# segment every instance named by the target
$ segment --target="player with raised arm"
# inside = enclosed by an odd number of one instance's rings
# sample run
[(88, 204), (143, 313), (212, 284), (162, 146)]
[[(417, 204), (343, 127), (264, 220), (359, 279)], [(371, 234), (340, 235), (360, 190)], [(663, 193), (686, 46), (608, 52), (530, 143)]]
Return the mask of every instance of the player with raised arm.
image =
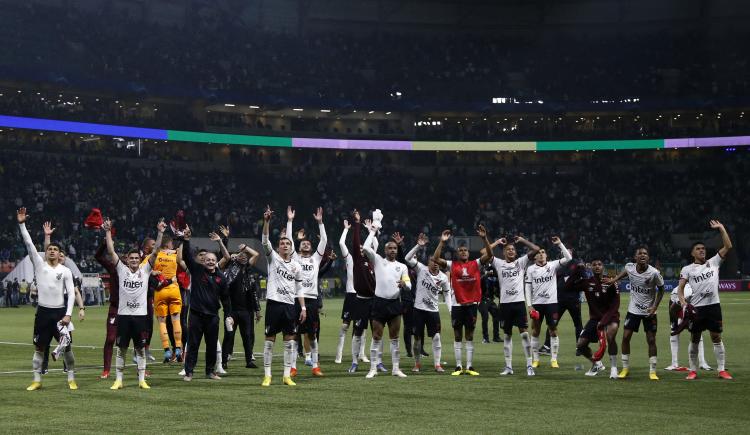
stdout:
[[(721, 236), (723, 246), (719, 250), (716, 255), (707, 260), (705, 244), (700, 242), (694, 244), (691, 249), (693, 263), (682, 268), (678, 288), (678, 297), (683, 309), (691, 313), (692, 317), (688, 326), (691, 333), (691, 342), (689, 348), (689, 357), (690, 371), (686, 379), (691, 380), (697, 379), (698, 355), (698, 346), (702, 332), (707, 329), (710, 333), (714, 351), (717, 361), (718, 378), (730, 380), (733, 378), (725, 368), (726, 357), (724, 344), (722, 340), (723, 322), (719, 296), (719, 269), (725, 257), (733, 245), (723, 224), (716, 220), (710, 220), (710, 227), (719, 231)], [(693, 292), (689, 306), (685, 294), (685, 287), (688, 283), (692, 287)]]
[(402, 306), (399, 298), (402, 288), (412, 288), (407, 268), (404, 264), (396, 261), (397, 249), (396, 243), (392, 241), (388, 242), (385, 247), (385, 257), (379, 256), (372, 246), (372, 239), (376, 237), (375, 233), (378, 225), (382, 218), (382, 214), (378, 208), (373, 214), (375, 221), (363, 246), (363, 250), (374, 267), (376, 285), (372, 305), (371, 319), (373, 339), (370, 352), (371, 368), (365, 378), (372, 378), (377, 375), (377, 367), (382, 338), (385, 326), (387, 323), (389, 333), (392, 364), (392, 375), (400, 378), (407, 377), (399, 368), (400, 359), (399, 340)]
[[(500, 301), (499, 308), (501, 323), (504, 333), (504, 348), (505, 368), (500, 374), (504, 376), (513, 374), (512, 363), (512, 330), (513, 326), (517, 327), (522, 340), (522, 344), (527, 364), (527, 376), (534, 376), (535, 372), (532, 363), (530, 337), (527, 331), (528, 327), (527, 307), (525, 302), (524, 283), (524, 274), (530, 261), (541, 248), (520, 236), (516, 236), (513, 243), (508, 243), (506, 238), (501, 238), (500, 243), (503, 247), (503, 259), (494, 257), (492, 264), (498, 272), (500, 283)], [(528, 248), (527, 254), (518, 258), (514, 243), (520, 243)]]
[(178, 283), (175, 278), (177, 274), (177, 253), (174, 248), (173, 240), (170, 236), (164, 235), (160, 244), (155, 244), (158, 248), (155, 257), (154, 270), (160, 273), (161, 278), (171, 281), (169, 284), (154, 292), (154, 311), (158, 321), (162, 346), (164, 350), (164, 363), (169, 362), (173, 356), (170, 346), (167, 324), (167, 316), (171, 323), (175, 344), (174, 356), (178, 362), (182, 362), (182, 329), (180, 319), (180, 313), (182, 309), (182, 300)]
[[(619, 316), (620, 294), (616, 283), (605, 283), (606, 279), (603, 277), (604, 267), (603, 262), (599, 259), (594, 259), (591, 263), (592, 276), (589, 277), (585, 270), (577, 270), (570, 276), (565, 285), (569, 285), (571, 290), (584, 292), (589, 309), (590, 318), (579, 337), (577, 344), (577, 353), (585, 357), (592, 363), (592, 367), (584, 375), (589, 376), (595, 376), (606, 368), (601, 362), (605, 346), (610, 358), (611, 367), (610, 372), (610, 379), (618, 379), (617, 362), (617, 347), (616, 336), (619, 325)], [(592, 354), (589, 343), (598, 341), (600, 345), (596, 355)]]
[[(71, 270), (59, 263), (59, 254), (62, 250), (60, 245), (56, 243), (50, 243), (46, 249), (44, 259), (38, 254), (25, 224), (28, 217), (25, 207), (21, 207), (17, 212), (17, 219), (23, 240), (33, 267), (37, 283), (38, 303), (34, 324), (33, 342), (35, 346), (35, 350), (32, 361), (33, 381), (26, 390), (33, 391), (41, 388), (41, 373), (45, 350), (48, 348), (53, 337), (60, 341), (60, 328), (65, 329), (70, 322), (75, 297), (68, 297), (66, 306), (64, 302), (64, 288), (73, 289), (74, 285)], [(68, 385), (71, 390), (79, 389), (75, 380), (75, 359), (69, 342), (64, 351), (64, 360), (68, 369)]]
[[(469, 260), (469, 250), (467, 246), (459, 246), (456, 260), (448, 261), (441, 258), (442, 251), (445, 244), (451, 237), (451, 231), (444, 230), (432, 258), (439, 266), (448, 268), (450, 272), (451, 296), (451, 321), (454, 333), (454, 354), (456, 362), (456, 368), (450, 375), (455, 376), (463, 374), (475, 376), (480, 374), (473, 368), (473, 359), (474, 349), (473, 336), (476, 325), (478, 306), (482, 299), (481, 282), (481, 266), (491, 260), (491, 246), (486, 236), (486, 229), (480, 224), (476, 232), (485, 243), (484, 251), (481, 257), (475, 260)], [(462, 345), (465, 337), (466, 361), (466, 368), (462, 364)]]
[(541, 248), (534, 257), (535, 263), (527, 268), (525, 283), (525, 294), (527, 305), (532, 307), (530, 314), (532, 321), (531, 347), (532, 351), (532, 367), (537, 368), (539, 364), (539, 337), (543, 320), (545, 321), (550, 332), (551, 338), (551, 356), (550, 367), (559, 368), (558, 360), (559, 344), (559, 338), (557, 332), (557, 326), (559, 318), (557, 302), (557, 272), (559, 268), (566, 265), (573, 257), (558, 237), (552, 237), (553, 244), (557, 246), (563, 255), (563, 259), (548, 262), (546, 250)]
[(424, 341), (424, 331), (426, 326), (428, 337), (432, 338), (432, 351), (435, 371), (442, 374), (444, 370), (441, 363), (442, 353), (440, 333), (441, 327), (438, 302), (440, 293), (448, 294), (450, 290), (448, 277), (440, 271), (438, 263), (431, 257), (427, 266), (414, 259), (417, 250), (426, 246), (428, 240), (425, 234), (420, 234), (417, 240), (417, 244), (405, 255), (406, 266), (417, 271), (417, 279), (414, 306), (414, 324), (412, 329), (413, 341), (413, 353), (415, 360), (413, 372), (421, 371), (422, 346)]
[(641, 246), (636, 249), (634, 258), (636, 263), (627, 263), (622, 271), (613, 279), (614, 283), (627, 276), (630, 284), (630, 300), (623, 328), (624, 329), (621, 350), (621, 356), (623, 367), (619, 375), (620, 380), (628, 377), (629, 373), (630, 343), (633, 333), (639, 331), (640, 324), (643, 323), (648, 348), (649, 360), (649, 378), (654, 381), (659, 379), (656, 373), (657, 357), (656, 335), (657, 329), (657, 311), (664, 294), (664, 280), (660, 272), (649, 264), (649, 253), (648, 248)]
[[(375, 292), (375, 274), (373, 265), (364, 252), (361, 237), (360, 213), (355, 209), (352, 213), (353, 222), (352, 229), (352, 248), (350, 252), (353, 263), (352, 271), (353, 275), (353, 283), (356, 293), (356, 298), (353, 307), (352, 319), (354, 323), (352, 345), (352, 364), (348, 370), (349, 373), (356, 373), (359, 361), (370, 362), (366, 357), (364, 350), (366, 338), (365, 332), (370, 324), (372, 302)], [(373, 250), (377, 251), (379, 244), (377, 238), (373, 237), (370, 242)], [(379, 360), (376, 367), (383, 372), (387, 371)], [(365, 220), (365, 227), (370, 231), (370, 220)]]
[[(265, 323), (264, 362), (264, 378), (261, 386), (270, 386), (272, 378), (271, 371), (271, 366), (273, 355), (273, 347), (278, 333), (282, 332), (284, 343), (284, 362), (283, 383), (290, 386), (296, 385), (291, 378), (291, 372), (292, 362), (296, 355), (294, 347), (298, 327), (306, 318), (306, 310), (304, 292), (301, 285), (302, 279), (302, 267), (293, 257), (293, 245), (288, 236), (280, 238), (276, 252), (274, 251), (269, 238), (269, 226), (273, 212), (268, 205), (263, 216), (264, 220), (262, 238), (262, 245), (268, 266), (267, 297)], [(295, 307), (295, 298), (300, 302), (300, 312), (298, 318)]]
[[(116, 379), (110, 389), (114, 390), (123, 389), (123, 374), (128, 346), (131, 340), (136, 351), (139, 388), (144, 389), (151, 389), (145, 380), (146, 361), (145, 348), (147, 333), (146, 325), (147, 319), (147, 304), (148, 282), (156, 257), (152, 255), (147, 262), (142, 263), (140, 253), (137, 249), (130, 250), (125, 256), (127, 265), (120, 261), (120, 257), (115, 251), (111, 232), (112, 222), (106, 217), (102, 226), (105, 232), (105, 239), (110, 260), (115, 266), (117, 272), (119, 293), (117, 314), (116, 365)], [(157, 225), (158, 234), (157, 244), (161, 242), (162, 236), (167, 224), (162, 219)]]
[[(313, 216), (318, 225), (320, 238), (316, 249), (313, 253), (311, 241), (306, 239), (300, 240), (299, 252), (295, 252), (295, 245), (292, 239), (292, 258), (300, 264), (302, 280), (301, 285), (304, 295), (306, 311), (305, 321), (299, 325), (299, 334), (304, 334), (310, 346), (312, 365), (312, 375), (318, 377), (324, 376), (319, 365), (319, 353), (317, 336), (320, 326), (320, 309), (318, 301), (318, 273), (325, 253), (327, 242), (327, 236), (323, 220), (323, 212), (322, 207), (318, 207)], [(290, 205), (287, 209), (287, 216), (286, 233), (291, 236), (293, 229), (293, 222), (296, 212)], [(293, 378), (296, 374), (296, 357), (291, 370)], [(299, 301), (296, 305), (297, 309), (302, 310)]]
[(106, 320), (106, 329), (105, 342), (103, 348), (103, 370), (100, 376), (101, 380), (109, 378), (114, 347), (117, 336), (117, 315), (119, 303), (119, 279), (116, 266), (114, 262), (108, 258), (106, 239), (100, 245), (95, 253), (94, 257), (99, 264), (106, 270), (109, 276), (109, 303), (108, 312)]
[[(346, 242), (347, 234), (352, 226), (347, 219), (343, 223), (344, 228), (339, 243), (340, 250), (345, 262), (346, 270), (346, 293), (341, 315), (342, 323), (339, 333), (336, 355), (334, 363), (339, 364), (342, 362), (343, 350), (347, 332), (355, 314), (357, 293), (354, 286), (354, 260), (347, 247)], [(364, 342), (360, 337), (359, 344), (360, 342), (359, 354), (364, 355)]]

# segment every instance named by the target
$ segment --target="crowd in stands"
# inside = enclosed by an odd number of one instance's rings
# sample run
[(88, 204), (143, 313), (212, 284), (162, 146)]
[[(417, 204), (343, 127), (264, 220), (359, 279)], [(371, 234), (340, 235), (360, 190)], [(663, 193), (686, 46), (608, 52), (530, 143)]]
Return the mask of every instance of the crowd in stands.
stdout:
[[(545, 245), (551, 235), (561, 235), (568, 246), (586, 256), (597, 255), (612, 263), (628, 260), (637, 245), (648, 244), (655, 262), (686, 262), (687, 252), (672, 247), (672, 233), (704, 233), (709, 218), (723, 220), (732, 235), (745, 273), (749, 272), (748, 216), (743, 205), (750, 203), (745, 178), (750, 166), (750, 153), (742, 149), (734, 153), (721, 150), (682, 150), (683, 159), (664, 160), (664, 152), (570, 153), (567, 165), (532, 165), (527, 158), (514, 159), (514, 164), (477, 167), (445, 162), (430, 168), (409, 165), (408, 152), (395, 161), (372, 157), (370, 165), (327, 159), (317, 165), (311, 156), (305, 164), (291, 165), (244, 162), (224, 166), (207, 162), (197, 169), (170, 160), (156, 161), (119, 157), (102, 152), (96, 155), (7, 150), (0, 155), (0, 175), (2, 179), (0, 243), (3, 259), (17, 260), (26, 255), (12, 215), (19, 206), (27, 206), (35, 224), (30, 229), (35, 240), (41, 240), (41, 223), (50, 219), (56, 228), (55, 235), (83, 271), (99, 269), (91, 259), (101, 234), (82, 228), (83, 221), (93, 206), (114, 219), (118, 243), (130, 245), (151, 234), (158, 217), (170, 218), (182, 208), (195, 234), (206, 234), (220, 225), (228, 225), (235, 237), (259, 237), (264, 207), (269, 204), (277, 211), (276, 236), (283, 225), (284, 208), (290, 203), (299, 210), (297, 226), (307, 226), (311, 235), (316, 232), (308, 211), (321, 204), (332, 245), (337, 239), (343, 221), (354, 207), (366, 214), (378, 207), (385, 213), (384, 228), (387, 233), (402, 231), (410, 244), (421, 231), (435, 240), (442, 230), (449, 227), (457, 235), (473, 235), (477, 223), (485, 223), (493, 237), (522, 234)], [(490, 160), (494, 154), (482, 154)]]

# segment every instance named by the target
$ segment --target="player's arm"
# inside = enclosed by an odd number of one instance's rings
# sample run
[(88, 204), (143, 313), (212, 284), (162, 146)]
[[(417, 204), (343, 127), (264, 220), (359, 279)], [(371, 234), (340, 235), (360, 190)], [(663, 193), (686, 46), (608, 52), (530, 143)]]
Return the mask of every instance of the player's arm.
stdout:
[(106, 269), (108, 273), (112, 274), (116, 273), (116, 269), (114, 264), (108, 257), (106, 240), (100, 244), (95, 253), (94, 257), (99, 264)]
[(231, 257), (221, 237), (221, 236), (214, 232), (209, 233), (209, 238), (213, 241), (218, 242), (222, 256), (221, 260), (225, 263), (229, 261)]
[(103, 222), (102, 228), (105, 232), (105, 241), (108, 255), (109, 255), (113, 265), (116, 267), (120, 260), (115, 250), (111, 232), (112, 224), (111, 220), (109, 218), (105, 218)]
[(492, 260), (494, 256), (492, 252), (492, 246), (489, 241), (487, 237), (487, 232), (484, 226), (480, 224), (477, 229), (477, 233), (484, 243), (484, 247), (480, 259), (481, 264), (486, 264)]
[(657, 293), (655, 298), (654, 299), (654, 303), (648, 310), (649, 316), (655, 315), (658, 309), (658, 307), (664, 295), (664, 285), (662, 284), (657, 286)]
[(524, 291), (525, 301), (527, 308), (532, 309), (532, 284), (529, 277), (527, 275), (527, 279), (524, 280)]
[(295, 276), (295, 283), (296, 295), (298, 300), (300, 304), (301, 309), (299, 318), (299, 322), (303, 323), (307, 317), (307, 309), (305, 304), (304, 291), (302, 284), (302, 278), (301, 270), (298, 270)]
[(194, 259), (190, 245), (190, 241), (192, 234), (191, 230), (187, 224), (184, 233), (183, 238), (183, 242), (181, 246), (181, 251), (178, 252), (178, 260), (185, 264), (185, 269), (191, 272), (191, 278), (201, 271), (202, 265), (199, 265)]
[(239, 250), (244, 252), (248, 254), (249, 258), (248, 257), (248, 262), (251, 266), (255, 266), (260, 256), (260, 253), (256, 251), (248, 245), (244, 244), (239, 245)]
[(339, 240), (339, 245), (343, 259), (344, 258), (348, 257), (349, 253), (348, 249), (346, 245), (346, 240), (348, 232), (351, 226), (348, 220), (344, 220), (343, 224), (344, 228), (342, 232), (341, 236)]
[[(66, 325), (70, 323), (72, 313), (76, 300), (75, 294), (73, 297), (68, 296), (67, 301), (66, 313), (61, 322), (62, 324)], [(68, 289), (72, 289), (73, 292), (75, 292), (75, 284), (72, 277), (72, 273), (68, 268), (64, 274), (63, 272), (64, 287)]]
[(78, 306), (79, 310), (79, 320), (82, 321), (85, 319), (85, 307), (80, 290), (78, 286), (75, 286), (75, 304)]
[(313, 216), (318, 225), (320, 239), (317, 247), (316, 251), (318, 255), (323, 256), (325, 252), (327, 244), (327, 235), (323, 221), (323, 212), (322, 207), (318, 207), (315, 212)]
[[(157, 248), (161, 246), (164, 232), (167, 226), (163, 219), (160, 219), (157, 225), (157, 237), (155, 243), (155, 245)], [(149, 269), (153, 269), (153, 268), (157, 254), (155, 251), (149, 257), (148, 261)]]
[(622, 279), (627, 275), (627, 271), (623, 268), (614, 278), (604, 278), (603, 277), (602, 282), (607, 285), (612, 285), (610, 284), (616, 285), (616, 283)]
[[(264, 213), (263, 218), (264, 220), (262, 234), (262, 247), (266, 256), (270, 256), (273, 251), (269, 238), (269, 228), (270, 220), (272, 216), (273, 212), (270, 207), (268, 204)], [(290, 239), (292, 234), (289, 234)]]
[(412, 268), (416, 267), (418, 263), (418, 261), (414, 258), (418, 249), (420, 248), (420, 244), (416, 244), (404, 257), (404, 261), (407, 266), (407, 267)]
[(572, 260), (572, 256), (569, 251), (562, 242), (558, 236), (552, 237), (552, 241), (560, 250), (563, 256), (563, 258), (558, 262), (561, 266), (566, 264)]
[(687, 282), (686, 278), (682, 276), (682, 272), (681, 274), (678, 285), (677, 292), (680, 305), (684, 308), (687, 304), (684, 293), (684, 289)]
[(528, 251), (527, 256), (529, 259), (533, 259), (536, 254), (540, 249), (540, 247), (532, 242), (531, 242), (527, 240), (523, 237), (521, 236), (517, 236), (515, 240), (515, 242), (520, 243), (527, 247)]
[(31, 260), (34, 267), (38, 268), (42, 266), (42, 261), (35, 247), (28, 231), (25, 225), (25, 222), (28, 216), (26, 213), (26, 207), (21, 207), (17, 212), (17, 221), (18, 221), (22, 237), (29, 256)]
[(369, 229), (369, 234), (364, 243), (363, 248), (365, 254), (375, 265), (377, 261), (377, 255), (373, 248), (372, 244), (375, 237), (375, 231), (371, 226)]
[(439, 242), (433, 254), (433, 260), (442, 268), (447, 267), (447, 261), (441, 258), (443, 248), (445, 243), (450, 239), (451, 235), (450, 230), (444, 230), (441, 235)]
[(412, 286), (410, 278), (408, 271), (405, 270), (401, 277), (399, 281), (399, 288), (403, 290), (404, 289), (411, 290)]
[(291, 206), (287, 206), (287, 216), (286, 231), (287, 237), (291, 240), (292, 248), (292, 252), (296, 252), (296, 246), (293, 234), (293, 220), (296, 214), (296, 212)]
[(44, 243), (43, 247), (45, 251), (51, 242), (51, 236), (53, 232), (54, 232), (56, 228), (52, 227), (51, 222), (47, 221), (43, 223), (44, 239)]
[(723, 224), (716, 220), (711, 220), (710, 223), (711, 228), (719, 230), (722, 240), (723, 246), (719, 249), (718, 253), (721, 258), (725, 258), (726, 254), (731, 250), (733, 246), (729, 236)]

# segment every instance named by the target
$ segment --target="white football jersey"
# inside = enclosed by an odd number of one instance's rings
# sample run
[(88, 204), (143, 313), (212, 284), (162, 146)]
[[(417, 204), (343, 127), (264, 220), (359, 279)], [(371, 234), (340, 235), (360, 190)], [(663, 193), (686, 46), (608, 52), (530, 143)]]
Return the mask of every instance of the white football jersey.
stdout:
[(122, 261), (118, 261), (116, 267), (118, 275), (119, 287), (118, 315), (141, 316), (147, 315), (147, 309), (148, 283), (152, 267), (148, 261), (142, 263), (134, 273)]
[(686, 280), (692, 288), (693, 292), (691, 303), (694, 306), (705, 306), (720, 303), (719, 294), (719, 269), (723, 260), (718, 253), (703, 264), (698, 264), (694, 263), (683, 267), (680, 273), (680, 278)]
[(425, 311), (438, 312), (439, 295), (442, 291), (446, 295), (450, 290), (447, 276), (442, 272), (438, 271), (438, 275), (434, 275), (429, 271), (429, 267), (417, 262), (417, 279), (415, 295), (414, 308)]
[(280, 255), (275, 251), (271, 250), (266, 256), (268, 267), (267, 292), (267, 299), (282, 303), (291, 304), (295, 304), (295, 297), (303, 297), (304, 295), (301, 284), (302, 278), (302, 267), (296, 260), (292, 259), (288, 261), (284, 261)]
[(557, 293), (557, 281), (556, 272), (560, 266), (560, 260), (548, 262), (543, 266), (532, 264), (526, 271), (526, 282), (530, 285), (531, 293), (531, 303), (535, 305), (538, 304), (553, 304), (558, 302)]
[(523, 255), (512, 262), (508, 262), (504, 259), (495, 257), (492, 263), (498, 274), (500, 285), (500, 304), (519, 302), (524, 302), (524, 274), (529, 262), (529, 256)]
[(409, 277), (407, 268), (404, 264), (397, 261), (389, 261), (375, 254), (375, 275), (376, 281), (375, 296), (387, 299), (396, 299), (400, 297), (400, 292), (399, 281), (403, 280), (409, 282)]
[(630, 289), (630, 299), (628, 308), (628, 312), (638, 315), (648, 315), (648, 310), (653, 304), (655, 300), (656, 286), (664, 286), (664, 280), (660, 272), (649, 264), (643, 273), (637, 272), (637, 267), (635, 263), (628, 263), (624, 266), (628, 276)]
[[(692, 288), (687, 282), (684, 287), (684, 296), (687, 303), (691, 303), (691, 298), (693, 293)], [(675, 286), (670, 295), (670, 301), (677, 304), (681, 301), (679, 301), (678, 290), (679, 286)]]
[(293, 255), (293, 259), (297, 261), (301, 267), (301, 286), (305, 297), (318, 299), (318, 275), (322, 259), (322, 255), (317, 252), (308, 257), (304, 257), (295, 252)]

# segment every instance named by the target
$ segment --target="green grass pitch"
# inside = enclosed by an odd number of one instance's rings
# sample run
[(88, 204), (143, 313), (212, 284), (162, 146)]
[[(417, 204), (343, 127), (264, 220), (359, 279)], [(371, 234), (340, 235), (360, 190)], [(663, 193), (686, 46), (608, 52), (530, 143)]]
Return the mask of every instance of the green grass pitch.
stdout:
[[(44, 376), (41, 391), (25, 392), (31, 378), (33, 308), (0, 308), (0, 434), (58, 431), (73, 433), (154, 433), (178, 430), (194, 433), (540, 433), (750, 433), (750, 333), (750, 292), (722, 295), (728, 368), (736, 380), (726, 382), (716, 378), (716, 372), (701, 372), (698, 382), (684, 381), (685, 374), (662, 371), (669, 363), (667, 300), (659, 310), (659, 382), (649, 381), (644, 334), (635, 334), (632, 344), (630, 380), (611, 381), (605, 372), (593, 379), (574, 369), (576, 363), (586, 364), (582, 357), (575, 357), (572, 324), (567, 314), (560, 325), (561, 345), (560, 370), (548, 368), (549, 358), (545, 356), (535, 378), (526, 378), (519, 335), (514, 332), (514, 376), (499, 377), (503, 365), (502, 344), (482, 344), (478, 326), (474, 366), (482, 375), (454, 377), (429, 371), (413, 375), (410, 370), (414, 360), (402, 356), (402, 367), (409, 377), (401, 380), (385, 374), (368, 381), (364, 377), (367, 368), (354, 376), (345, 372), (350, 362), (350, 337), (346, 340), (343, 365), (333, 364), (342, 299), (326, 300), (321, 335), (321, 362), (326, 378), (311, 378), (309, 369), (300, 362), (296, 388), (281, 385), (282, 343), (275, 346), (274, 383), (270, 388), (261, 388), (262, 369), (245, 369), (240, 359), (230, 363), (229, 375), (220, 381), (203, 380), (203, 354), (200, 358), (194, 381), (186, 384), (177, 374), (179, 366), (157, 363), (149, 365), (151, 391), (138, 390), (134, 367), (126, 369), (124, 390), (109, 391), (112, 380), (99, 380), (106, 308), (88, 308), (85, 322), (74, 322), (79, 391), (68, 391), (60, 362), (50, 362), (51, 373)], [(452, 335), (447, 314), (442, 306), (443, 359), (448, 370), (454, 365)], [(687, 364), (687, 335), (682, 337), (680, 363)], [(707, 361), (715, 367), (713, 351), (709, 341), (706, 347)], [(259, 333), (255, 351), (262, 351), (262, 337)], [(386, 342), (385, 364), (391, 366)], [(429, 368), (433, 356), (423, 359)], [(158, 333), (151, 342), (159, 347)], [(429, 339), (424, 349), (431, 353)], [(237, 341), (234, 350), (242, 350)], [(626, 294), (622, 306), (627, 307)]]

